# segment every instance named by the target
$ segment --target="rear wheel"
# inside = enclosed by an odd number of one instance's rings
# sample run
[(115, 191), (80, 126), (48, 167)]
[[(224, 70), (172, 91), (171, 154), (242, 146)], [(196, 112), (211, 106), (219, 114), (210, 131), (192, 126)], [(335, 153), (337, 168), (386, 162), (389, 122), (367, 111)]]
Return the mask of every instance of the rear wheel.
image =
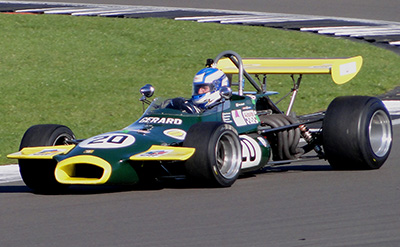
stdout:
[[(20, 173), (23, 180), (27, 186), (36, 192), (41, 193), (56, 193), (61, 191), (67, 187), (67, 185), (61, 184), (55, 179), (54, 171), (57, 164), (55, 160), (36, 160), (20, 159), (19, 162)], [(67, 126), (52, 124), (46, 124), (42, 125), (35, 125), (29, 128), (25, 133), (21, 141), (20, 150), (26, 147), (43, 146), (65, 145), (67, 140), (75, 139), (73, 132)]]
[(389, 113), (383, 103), (378, 98), (365, 96), (347, 96), (334, 99), (329, 106), (326, 113), (323, 124), (323, 146), (325, 151), (326, 157), (332, 168), (337, 169), (377, 169), (381, 167), (389, 156), (392, 144), (392, 127)]
[(184, 164), (189, 177), (193, 178), (211, 185), (221, 187), (229, 187), (235, 182), (239, 175), (242, 161), (242, 151), (239, 137), (236, 130), (231, 125), (218, 122), (202, 122), (194, 125), (189, 129), (183, 145), (187, 147), (192, 147), (196, 148), (195, 154)]

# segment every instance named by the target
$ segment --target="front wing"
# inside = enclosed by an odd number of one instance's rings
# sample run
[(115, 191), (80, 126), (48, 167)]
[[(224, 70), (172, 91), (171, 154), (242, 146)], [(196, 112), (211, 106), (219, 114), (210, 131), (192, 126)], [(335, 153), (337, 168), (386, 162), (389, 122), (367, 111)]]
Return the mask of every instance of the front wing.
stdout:
[[(195, 153), (195, 148), (153, 145), (146, 151), (130, 156), (128, 160), (122, 160), (116, 164), (96, 156), (87, 154), (75, 155), (65, 158), (56, 164), (54, 175), (57, 181), (63, 184), (132, 184), (138, 181), (137, 173), (128, 161), (184, 161), (190, 158)], [(39, 160), (56, 160), (54, 156), (61, 155), (67, 155), (76, 145), (63, 145), (60, 146), (27, 147), (18, 152), (6, 156), (11, 159)], [(40, 170), (40, 162), (35, 162), (31, 165), (38, 165), (38, 170)]]

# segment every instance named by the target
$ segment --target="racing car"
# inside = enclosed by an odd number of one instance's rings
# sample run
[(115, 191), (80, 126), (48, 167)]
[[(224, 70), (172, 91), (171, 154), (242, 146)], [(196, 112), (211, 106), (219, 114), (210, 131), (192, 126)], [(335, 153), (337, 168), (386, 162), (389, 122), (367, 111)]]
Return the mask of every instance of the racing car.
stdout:
[[(184, 179), (215, 187), (229, 187), (243, 174), (256, 171), (266, 167), (313, 159), (326, 159), (333, 169), (379, 169), (388, 157), (392, 146), (392, 126), (390, 116), (385, 106), (378, 98), (366, 96), (343, 96), (335, 98), (324, 112), (307, 117), (298, 117), (291, 111), (304, 74), (330, 74), (333, 81), (338, 84), (346, 83), (358, 73), (362, 65), (362, 57), (336, 58), (291, 58), (243, 58), (234, 51), (224, 51), (212, 59), (207, 60), (206, 68), (195, 76), (193, 84), (193, 95), (190, 100), (180, 97), (168, 99), (158, 98), (150, 100), (154, 93), (154, 87), (148, 83), (140, 89), (142, 105), (149, 105), (138, 120), (123, 129), (101, 134), (85, 139), (77, 139), (71, 130), (64, 125), (52, 124), (34, 125), (25, 132), (20, 145), (21, 150), (6, 157), (18, 160), (21, 176), (26, 185), (37, 193), (58, 193), (70, 185), (128, 185), (162, 181), (166, 179)], [(276, 92), (268, 91), (266, 76), (270, 74), (285, 74), (291, 77), (293, 86), (290, 91), (290, 101), (286, 109), (282, 110), (270, 99)], [(212, 86), (208, 94), (200, 94), (200, 86)], [(244, 91), (244, 84), (252, 86), (252, 91)], [(310, 130), (309, 125), (319, 126)]]

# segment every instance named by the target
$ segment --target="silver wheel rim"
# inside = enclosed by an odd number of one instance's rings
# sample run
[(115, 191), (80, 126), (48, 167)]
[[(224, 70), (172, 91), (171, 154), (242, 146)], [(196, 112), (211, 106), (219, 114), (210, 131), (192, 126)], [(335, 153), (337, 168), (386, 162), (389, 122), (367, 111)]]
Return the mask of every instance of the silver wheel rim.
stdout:
[(371, 147), (375, 155), (379, 157), (386, 155), (390, 148), (392, 140), (392, 136), (391, 129), (390, 120), (386, 113), (382, 110), (377, 110), (373, 115), (370, 121), (369, 126), (369, 139)]
[(228, 132), (222, 135), (221, 135), (217, 143), (215, 150), (217, 165), (216, 167), (221, 175), (225, 178), (228, 179), (234, 178), (238, 173), (241, 165), (241, 148), (240, 144), (235, 136), (231, 133)]
[(64, 134), (62, 134), (58, 136), (57, 137), (55, 141), (54, 139), (53, 146), (58, 145), (68, 145), (67, 142), (67, 140), (73, 140), (71, 139), (75, 138), (70, 135), (66, 133)]

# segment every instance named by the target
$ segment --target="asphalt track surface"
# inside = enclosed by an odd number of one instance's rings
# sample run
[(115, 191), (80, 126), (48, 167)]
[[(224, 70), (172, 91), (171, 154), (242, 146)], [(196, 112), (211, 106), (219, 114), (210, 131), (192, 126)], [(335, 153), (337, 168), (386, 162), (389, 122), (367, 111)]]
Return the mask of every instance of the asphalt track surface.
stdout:
[[(193, 188), (180, 184), (166, 184), (165, 188), (149, 190), (114, 188), (72, 188), (67, 195), (35, 195), (20, 181), (0, 184), (0, 246), (364, 246), (400, 246), (400, 168), (397, 163), (400, 158), (400, 125), (395, 125), (394, 130), (394, 145), (389, 159), (381, 169), (370, 171), (332, 171), (326, 162), (320, 161), (292, 164), (284, 167), (274, 168), (253, 176), (239, 179), (231, 188), (221, 189)], [(381, 16), (375, 16), (369, 13), (379, 14), (381, 5), (388, 6), (392, 10), (396, 1), (363, 1), (363, 6), (358, 6), (362, 13), (365, 8), (364, 4), (370, 8), (364, 15), (351, 6), (343, 6), (342, 11), (330, 14), (337, 6), (330, 1), (323, 0), (315, 4), (313, 12), (326, 15), (353, 15), (358, 18), (400, 21), (397, 10), (391, 18), (391, 10)], [(260, 1), (230, 2), (224, 9), (243, 8), (240, 10), (252, 10), (257, 5), (257, 11), (280, 12), (291, 8), (287, 1), (280, 1), (283, 9), (259, 6), (272, 1)], [(115, 4), (151, 4), (157, 1), (114, 1)], [(201, 5), (220, 8), (223, 1), (201, 1)], [(174, 1), (174, 4), (182, 3), (182, 7), (200, 7), (200, 1), (190, 6), (186, 2)], [(307, 8), (299, 8), (292, 6), (291, 13), (303, 13)], [(165, 6), (173, 1), (163, 1)], [(295, 1), (299, 4), (306, 1)], [(388, 7), (381, 7), (383, 11)]]
[[(94, 188), (88, 189), (74, 188), (66, 195), (33, 195), (22, 182), (0, 184), (1, 215), (0, 222), (0, 246), (178, 246), (364, 246), (397, 246), (400, 242), (400, 207), (400, 168), (397, 163), (400, 158), (400, 153), (394, 151), (385, 165), (380, 170), (366, 171), (332, 171), (325, 161), (316, 161), (275, 168), (263, 173), (240, 179), (230, 188), (222, 189), (192, 188), (174, 184), (158, 190)], [(400, 139), (400, 125), (395, 125), (395, 141)], [(399, 150), (399, 142), (394, 142), (393, 150)]]

